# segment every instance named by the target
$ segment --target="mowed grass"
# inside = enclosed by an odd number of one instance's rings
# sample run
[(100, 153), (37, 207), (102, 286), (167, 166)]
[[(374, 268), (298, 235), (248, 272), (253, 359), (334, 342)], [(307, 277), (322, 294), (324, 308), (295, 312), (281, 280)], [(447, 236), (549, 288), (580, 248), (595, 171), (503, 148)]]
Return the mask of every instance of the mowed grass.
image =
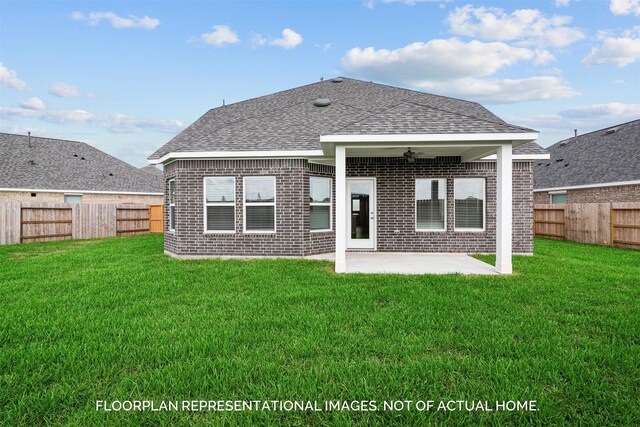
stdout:
[[(534, 257), (514, 257), (514, 276), (411, 276), (334, 274), (330, 262), (296, 260), (216, 260), (178, 261), (163, 255), (161, 235), (34, 244), (0, 247), (0, 425), (263, 425), (318, 425), (529, 424), (634, 425), (640, 418), (640, 252), (537, 239)], [(96, 411), (96, 400), (169, 400), (375, 400), (380, 410), (384, 400), (481, 400), (536, 400), (538, 412), (399, 411), (334, 412), (110, 412)]]

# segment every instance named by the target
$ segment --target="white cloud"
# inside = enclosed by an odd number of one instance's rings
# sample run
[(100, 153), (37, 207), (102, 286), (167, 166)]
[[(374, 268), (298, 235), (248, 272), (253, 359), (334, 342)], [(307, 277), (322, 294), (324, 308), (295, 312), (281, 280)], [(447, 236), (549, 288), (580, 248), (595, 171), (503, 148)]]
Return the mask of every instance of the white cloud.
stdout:
[[(285, 28), (282, 32), (282, 37), (277, 39), (270, 39), (265, 37), (260, 34), (254, 34), (251, 39), (252, 45), (257, 46), (262, 46), (267, 44), (281, 47), (288, 49), (294, 48), (302, 43), (303, 39), (301, 35), (293, 30), (289, 28)], [(324, 45), (323, 51), (331, 47), (330, 42)], [(320, 44), (315, 46), (320, 47)]]
[(566, 118), (575, 119), (586, 119), (588, 120), (596, 118), (600, 119), (603, 118), (612, 119), (621, 121), (629, 119), (636, 119), (640, 117), (640, 104), (630, 104), (611, 102), (612, 103), (597, 104), (585, 106), (575, 107), (561, 111), (559, 115)]
[(116, 29), (127, 28), (155, 29), (160, 23), (158, 19), (145, 16), (141, 18), (133, 15), (130, 15), (126, 17), (121, 17), (111, 11), (99, 12), (91, 12), (87, 14), (75, 10), (71, 15), (72, 20), (88, 22), (91, 25), (97, 25), (104, 20), (110, 22), (111, 26)]
[(523, 60), (532, 60), (536, 54), (529, 49), (513, 47), (501, 42), (492, 42), (488, 43), (477, 41), (464, 42), (454, 38), (450, 39), (435, 39), (428, 42), (416, 42), (394, 50), (367, 48), (352, 48), (342, 59), (342, 65), (345, 70), (357, 75), (364, 75), (371, 79), (393, 81), (419, 86), (422, 82), (435, 81), (442, 81), (469, 77), (490, 75), (503, 68)]
[(634, 14), (640, 16), (640, 0), (611, 0), (610, 5), (610, 11), (615, 15), (625, 15)]
[(0, 117), (4, 118), (15, 117), (34, 119), (61, 124), (70, 123), (80, 123), (93, 124), (108, 130), (113, 133), (136, 133), (144, 129), (155, 131), (175, 133), (185, 127), (181, 121), (175, 120), (165, 120), (130, 116), (123, 114), (117, 113), (106, 115), (96, 114), (83, 110), (40, 110), (24, 108), (0, 108)]
[(58, 82), (52, 84), (49, 88), (49, 93), (50, 93), (56, 96), (66, 98), (87, 96), (85, 97), (93, 97), (95, 94), (81, 92), (78, 88), (62, 82)]
[(450, 33), (488, 40), (509, 41), (516, 41), (523, 46), (541, 46), (562, 47), (567, 46), (585, 37), (584, 33), (577, 28), (568, 26), (572, 19), (568, 16), (555, 16), (547, 17), (537, 9), (522, 9), (516, 10), (510, 14), (499, 8), (481, 7), (476, 8), (470, 5), (457, 8), (449, 14), (447, 21), (450, 26)]
[[(507, 114), (502, 117), (510, 123), (516, 123), (542, 130), (542, 134), (546, 135), (549, 143), (553, 143), (560, 139), (573, 134), (573, 129), (577, 129), (580, 134), (637, 119), (640, 117), (640, 104), (613, 103), (597, 104), (573, 107), (555, 113), (529, 114), (525, 116), (511, 116)], [(561, 136), (550, 139), (549, 134)]]
[(282, 37), (278, 39), (270, 40), (269, 44), (282, 47), (286, 49), (294, 48), (302, 43), (303, 39), (301, 35), (293, 30), (289, 28), (285, 28), (282, 32)]
[(540, 76), (523, 79), (480, 79), (468, 78), (456, 80), (449, 82), (425, 82), (416, 86), (423, 89), (445, 95), (470, 99), (481, 103), (498, 104), (565, 98), (569, 98), (580, 94), (559, 78), (550, 76)]
[(616, 37), (603, 31), (599, 36), (602, 42), (599, 46), (593, 47), (589, 55), (582, 60), (583, 64), (589, 66), (611, 64), (621, 68), (640, 60), (640, 26), (637, 26), (630, 30), (624, 31), (620, 37)]
[(26, 109), (35, 110), (44, 110), (46, 109), (45, 105), (43, 101), (36, 97), (33, 97), (21, 103), (20, 104), (21, 107)]
[(569, 5), (570, 4), (570, 0), (555, 0), (555, 6), (558, 7), (565, 7)]
[(239, 38), (237, 34), (230, 27), (226, 25), (213, 25), (213, 31), (209, 33), (205, 33), (200, 36), (200, 39), (204, 42), (216, 46), (222, 46), (226, 44), (235, 44), (239, 42)]
[(22, 91), (28, 89), (28, 85), (23, 81), (17, 78), (17, 74), (15, 71), (8, 68), (1, 63), (0, 64), (0, 86), (5, 86), (17, 90)]
[(332, 45), (332, 43), (325, 43), (323, 44), (315, 44), (315, 47), (323, 51), (327, 51), (327, 50), (331, 49)]

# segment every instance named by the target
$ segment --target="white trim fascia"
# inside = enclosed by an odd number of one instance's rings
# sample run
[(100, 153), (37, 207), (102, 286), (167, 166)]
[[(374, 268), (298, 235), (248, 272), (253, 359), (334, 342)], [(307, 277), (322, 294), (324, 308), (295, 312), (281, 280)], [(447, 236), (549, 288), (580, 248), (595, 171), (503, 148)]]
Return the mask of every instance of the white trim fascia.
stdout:
[(528, 132), (526, 133), (482, 133), (472, 134), (468, 133), (454, 134), (404, 134), (382, 135), (320, 135), (320, 142), (335, 143), (379, 142), (434, 142), (477, 141), (532, 141), (538, 139), (539, 132)]
[[(550, 159), (550, 153), (544, 154), (512, 154), (513, 161), (526, 160), (543, 160)], [(497, 155), (494, 154), (483, 158), (478, 161), (482, 161), (493, 160), (493, 161), (497, 160)]]
[(109, 191), (78, 190), (64, 190), (42, 189), (36, 189), (14, 188), (0, 188), (0, 191), (21, 192), (38, 192), (61, 193), (70, 193), (93, 194), (110, 194), (133, 195), (146, 195), (161, 196), (165, 193), (157, 193), (135, 192)]
[(157, 159), (147, 160), (151, 164), (158, 164), (163, 163), (171, 159), (229, 159), (262, 158), (294, 158), (319, 157), (324, 155), (323, 150), (274, 150), (270, 151), (213, 151), (191, 152), (171, 152)]
[(614, 182), (604, 183), (589, 184), (570, 186), (552, 187), (550, 188), (534, 189), (533, 192), (540, 192), (557, 191), (577, 189), (599, 188), (606, 187), (622, 186), (631, 185), (640, 185), (640, 180), (633, 180), (631, 181)]

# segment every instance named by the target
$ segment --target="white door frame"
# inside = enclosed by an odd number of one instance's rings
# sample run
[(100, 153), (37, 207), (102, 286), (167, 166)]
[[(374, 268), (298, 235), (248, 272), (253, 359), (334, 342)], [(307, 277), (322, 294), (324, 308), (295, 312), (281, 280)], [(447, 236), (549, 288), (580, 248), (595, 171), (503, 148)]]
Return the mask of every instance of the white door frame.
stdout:
[[(354, 249), (377, 250), (377, 198), (376, 192), (377, 182), (375, 177), (346, 177), (346, 211), (345, 213), (347, 221), (346, 234), (346, 249)], [(369, 239), (351, 239), (351, 223), (352, 219), (351, 210), (351, 195), (350, 186), (352, 182), (366, 182), (371, 183), (370, 205), (369, 222)]]

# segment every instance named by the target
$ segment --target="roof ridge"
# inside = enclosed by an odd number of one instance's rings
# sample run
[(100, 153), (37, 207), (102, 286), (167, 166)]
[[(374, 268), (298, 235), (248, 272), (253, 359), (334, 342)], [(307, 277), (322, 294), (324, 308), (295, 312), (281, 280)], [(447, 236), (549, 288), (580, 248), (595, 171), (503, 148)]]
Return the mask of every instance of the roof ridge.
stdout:
[[(249, 116), (232, 121), (224, 124), (212, 130), (212, 134), (218, 131), (227, 127), (244, 121), (249, 120), (261, 115), (263, 114), (254, 114)], [(270, 115), (273, 113), (278, 112), (292, 108), (305, 103), (307, 100), (299, 102), (283, 107), (274, 109), (267, 114)]]
[[(348, 127), (362, 120), (364, 120), (375, 116), (388, 111), (393, 108), (394, 108), (404, 103), (406, 100), (403, 99), (402, 101), (389, 107), (379, 111), (363, 115), (363, 116), (341, 127), (334, 130), (333, 133), (338, 132), (343, 129)], [(352, 107), (362, 111), (367, 111), (356, 107)], [(345, 103), (341, 103), (341, 104), (346, 105), (351, 105)]]
[(418, 102), (408, 100), (407, 102), (427, 108), (435, 110), (442, 111), (452, 114), (467, 118), (472, 118), (477, 120), (499, 125), (504, 126), (508, 126), (518, 128), (523, 130), (534, 131), (533, 129), (524, 127), (517, 125), (512, 124), (504, 121), (495, 121), (479, 117), (472, 115), (464, 114), (437, 107), (422, 104)]
[[(71, 140), (59, 138), (54, 138), (37, 136), (31, 135), (31, 138), (51, 140), (55, 141), (70, 142), (89, 145), (87, 142), (75, 140)], [(27, 138), (30, 136), (21, 134), (6, 132), (0, 132), (1, 135), (5, 135), (16, 136), (20, 137)]]
[(585, 136), (595, 133), (601, 132), (613, 128), (627, 125), (634, 122), (640, 122), (640, 117), (639, 119), (635, 119), (625, 122), (618, 124), (612, 125), (581, 134), (576, 136), (572, 136), (558, 141), (549, 147), (549, 148), (563, 142), (571, 140)]

